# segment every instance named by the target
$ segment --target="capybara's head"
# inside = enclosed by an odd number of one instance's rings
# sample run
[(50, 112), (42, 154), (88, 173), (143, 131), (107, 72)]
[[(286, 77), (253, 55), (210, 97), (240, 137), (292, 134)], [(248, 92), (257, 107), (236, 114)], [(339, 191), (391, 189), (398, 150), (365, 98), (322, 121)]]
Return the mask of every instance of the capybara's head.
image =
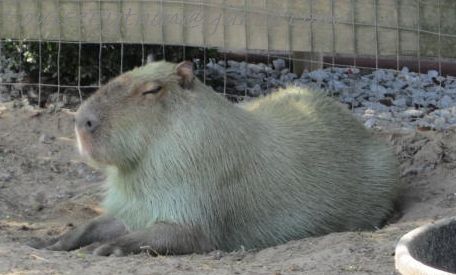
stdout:
[(165, 62), (155, 62), (128, 72), (119, 76), (103, 86), (93, 95), (80, 106), (75, 118), (75, 128), (78, 146), (81, 155), (96, 165), (104, 165), (127, 166), (136, 164), (143, 156), (147, 145), (153, 143), (154, 139), (159, 139), (169, 126), (171, 113), (179, 107), (177, 103), (191, 94), (188, 90), (192, 88), (194, 80), (192, 62), (183, 62), (177, 65)]

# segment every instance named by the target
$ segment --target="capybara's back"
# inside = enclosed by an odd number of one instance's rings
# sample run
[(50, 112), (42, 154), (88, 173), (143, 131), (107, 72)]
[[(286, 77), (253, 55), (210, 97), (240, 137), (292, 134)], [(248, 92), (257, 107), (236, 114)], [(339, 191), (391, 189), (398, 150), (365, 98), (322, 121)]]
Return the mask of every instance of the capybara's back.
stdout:
[[(249, 208), (245, 229), (255, 236), (249, 236), (239, 229), (239, 238), (248, 236), (242, 243), (252, 243), (252, 247), (260, 244), (269, 245), (289, 240), (336, 231), (367, 229), (372, 230), (381, 226), (393, 209), (393, 201), (398, 189), (398, 164), (392, 149), (376, 139), (346, 110), (326, 96), (297, 87), (289, 87), (271, 95), (252, 101), (241, 106), (259, 121), (263, 128), (254, 140), (239, 142), (254, 143), (258, 154), (251, 164), (244, 164), (252, 169), (252, 178), (241, 185), (238, 191), (240, 195), (255, 189), (255, 195), (244, 201), (255, 201), (255, 205), (243, 205), (238, 211), (243, 214), (242, 207)], [(251, 227), (251, 222), (257, 227)]]
[[(202, 238), (211, 247), (227, 250), (265, 247), (296, 239), (342, 230), (374, 229), (381, 225), (392, 211), (398, 183), (397, 163), (391, 149), (377, 140), (346, 110), (329, 98), (302, 88), (291, 87), (238, 106), (231, 103), (195, 78), (190, 65), (185, 63), (177, 65), (164, 62), (157, 62), (124, 74), (103, 87), (80, 108), (77, 119), (77, 133), (80, 151), (94, 162), (106, 166), (108, 187), (104, 205), (108, 214), (122, 221), (131, 232), (151, 230), (149, 239), (153, 246), (158, 237), (161, 249), (175, 253), (201, 252), (209, 250), (196, 245)], [(187, 232), (187, 239), (168, 234), (164, 227)]]

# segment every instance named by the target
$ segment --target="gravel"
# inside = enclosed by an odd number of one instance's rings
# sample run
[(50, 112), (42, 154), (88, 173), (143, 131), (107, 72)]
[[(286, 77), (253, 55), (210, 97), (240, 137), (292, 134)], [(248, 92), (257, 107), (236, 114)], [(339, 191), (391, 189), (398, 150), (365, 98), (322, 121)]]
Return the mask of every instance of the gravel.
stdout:
[[(395, 127), (443, 130), (456, 126), (456, 78), (449, 76), (445, 77), (440, 75), (438, 71), (433, 70), (420, 74), (410, 71), (406, 66), (399, 71), (382, 69), (367, 71), (356, 68), (326, 68), (304, 73), (299, 76), (290, 71), (288, 62), (283, 59), (274, 59), (270, 64), (241, 62), (230, 60), (226, 62), (210, 59), (207, 64), (203, 64), (201, 60), (195, 59), (196, 68), (196, 75), (217, 91), (225, 93), (231, 98), (236, 100), (268, 94), (282, 87), (293, 85), (312, 88), (316, 93), (324, 93), (347, 105), (360, 120), (369, 128)], [(3, 66), (0, 70), (0, 103), (17, 99), (23, 96), (27, 97), (31, 103), (37, 102), (38, 93), (35, 87), (15, 85), (1, 85), (1, 83), (10, 83), (21, 82), (26, 75), (22, 72), (17, 73)], [(46, 96), (46, 106), (58, 108), (68, 105), (79, 105), (79, 97), (69, 94), (63, 89), (60, 94), (51, 93)]]
[[(420, 74), (411, 71), (406, 66), (399, 71), (384, 69), (362, 71), (357, 68), (327, 68), (303, 73), (300, 77), (288, 70), (287, 63), (282, 59), (274, 59), (271, 66), (262, 63), (252, 64), (230, 60), (227, 65), (222, 61), (211, 60), (206, 67), (206, 81), (218, 91), (242, 97), (253, 97), (267, 94), (274, 91), (278, 88), (293, 85), (312, 88), (313, 91), (335, 97), (339, 101), (347, 105), (360, 120), (369, 128), (381, 128), (386, 127), (413, 128), (440, 130), (445, 130), (456, 126), (456, 78), (449, 76), (445, 77), (440, 75), (438, 71), (433, 70)], [(200, 69), (197, 74), (202, 75), (204, 70)], [(226, 86), (222, 85), (226, 76), (227, 81)]]

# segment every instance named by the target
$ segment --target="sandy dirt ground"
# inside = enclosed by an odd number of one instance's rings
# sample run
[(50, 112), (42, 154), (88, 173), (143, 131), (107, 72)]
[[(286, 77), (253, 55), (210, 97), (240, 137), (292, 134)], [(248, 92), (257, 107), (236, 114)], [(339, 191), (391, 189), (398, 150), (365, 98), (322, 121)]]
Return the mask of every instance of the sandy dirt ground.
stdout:
[(400, 209), (387, 226), (374, 232), (345, 232), (293, 241), (286, 244), (257, 251), (239, 251), (228, 253), (217, 251), (204, 255), (170, 256), (153, 257), (145, 254), (125, 257), (101, 257), (84, 254), (80, 251), (56, 252), (30, 248), (25, 244), (34, 238), (55, 236), (95, 216), (101, 211), (98, 206), (103, 176), (90, 168), (79, 160), (74, 145), (72, 116), (63, 111), (57, 112), (39, 111), (27, 106), (18, 107), (13, 103), (0, 105), (0, 274), (276, 274), (395, 274), (394, 263), (394, 247), (401, 235), (419, 225), (444, 217), (456, 215), (456, 130), (443, 132), (384, 129), (375, 133), (394, 146), (401, 163), (401, 180), (404, 186), (400, 202)]

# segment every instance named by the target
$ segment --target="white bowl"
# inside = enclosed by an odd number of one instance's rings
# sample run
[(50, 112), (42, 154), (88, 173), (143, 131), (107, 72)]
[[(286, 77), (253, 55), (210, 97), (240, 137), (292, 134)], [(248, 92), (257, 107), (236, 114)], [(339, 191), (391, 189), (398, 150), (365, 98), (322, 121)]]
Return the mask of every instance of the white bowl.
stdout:
[(395, 262), (396, 268), (402, 275), (443, 275), (456, 274), (456, 217), (441, 220), (434, 223), (422, 226), (415, 229), (404, 235), (399, 241), (395, 250)]

